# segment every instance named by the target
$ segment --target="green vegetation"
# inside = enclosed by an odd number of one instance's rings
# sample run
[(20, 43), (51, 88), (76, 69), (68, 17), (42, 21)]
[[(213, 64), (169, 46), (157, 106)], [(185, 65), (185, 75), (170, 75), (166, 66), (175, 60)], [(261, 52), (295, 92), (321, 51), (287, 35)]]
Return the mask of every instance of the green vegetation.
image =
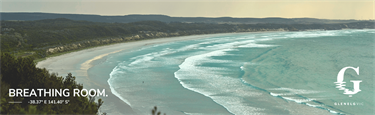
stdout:
[[(157, 107), (155, 105), (151, 112), (152, 115), (161, 115), (161, 112), (157, 110)], [(162, 114), (165, 115), (166, 115), (166, 113)]]
[[(35, 96), (28, 97), (10, 97), (8, 92), (10, 88), (15, 89), (36, 89), (40, 88), (45, 89), (69, 89), (69, 91), (73, 91), (73, 89), (81, 89), (83, 88), (82, 84), (77, 84), (73, 75), (69, 73), (65, 78), (61, 77), (54, 73), (50, 73), (44, 68), (36, 68), (35, 64), (32, 58), (28, 57), (24, 58), (15, 58), (14, 56), (7, 53), (2, 53), (1, 56), (1, 106), (0, 110), (1, 114), (96, 114), (103, 102), (100, 98), (96, 104), (95, 97), (75, 97), (71, 96), (67, 97), (42, 97), (33, 97)], [(37, 104), (33, 105), (27, 103), (31, 100), (69, 100), (69, 104)], [(22, 103), (8, 103), (14, 101), (22, 101)]]
[(147, 21), (127, 23), (110, 23), (81, 21), (75, 21), (62, 18), (52, 19), (30, 21), (1, 21), (1, 52), (8, 52), (17, 57), (30, 57), (34, 59), (39, 59), (44, 58), (53, 54), (77, 50), (85, 48), (115, 43), (138, 40), (155, 38), (179, 36), (219, 33), (242, 32), (267, 31), (297, 31), (311, 29), (322, 29), (326, 30), (345, 29), (353, 29), (374, 28), (374, 23), (370, 21), (357, 22), (337, 24), (223, 24), (201, 23), (190, 23), (172, 22), (168, 23), (157, 21)]
[(220, 24), (224, 23), (231, 24), (253, 24), (264, 23), (285, 24), (321, 24), (344, 23), (357, 22), (360, 20), (337, 20), (327, 19), (305, 18), (283, 18), (279, 17), (257, 18), (245, 18), (223, 17), (214, 18), (204, 17), (172, 17), (165, 15), (153, 15), (135, 14), (120, 16), (102, 16), (98, 15), (78, 14), (70, 14), (42, 13), (38, 13), (6, 12), (1, 12), (1, 20), (21, 20), (26, 21), (50, 19), (63, 18), (74, 20), (83, 20), (95, 22), (99, 22), (114, 23), (112, 22), (126, 23), (152, 20), (156, 21), (160, 21), (168, 23), (171, 22), (175, 22), (198, 23), (213, 23)]
[[(82, 84), (75, 83), (75, 78), (72, 74), (68, 74), (65, 78), (59, 77), (57, 73), (49, 73), (46, 69), (36, 68), (34, 61), (43, 59), (49, 56), (58, 55), (72, 51), (104, 45), (115, 43), (154, 38), (203, 34), (239, 32), (270, 31), (298, 31), (312, 29), (322, 29), (326, 30), (375, 28), (374, 23), (369, 21), (335, 24), (223, 24), (201, 23), (190, 23), (172, 22), (168, 23), (157, 21), (147, 21), (127, 23), (105, 23), (99, 22), (77, 21), (61, 18), (57, 19), (52, 19), (32, 21), (1, 21), (1, 33), (0, 37), (1, 45), (1, 103), (0, 114), (55, 114), (59, 113), (68, 114), (96, 114), (103, 102), (100, 98), (96, 103), (94, 97), (49, 97), (9, 97), (8, 91), (10, 88), (35, 89), (39, 88), (48, 89), (68, 89), (72, 92), (74, 88), (83, 89)], [(39, 104), (33, 105), (27, 103), (31, 100), (70, 100), (69, 104)], [(155, 106), (151, 114), (160, 114)], [(22, 103), (8, 103), (14, 101), (22, 101)]]

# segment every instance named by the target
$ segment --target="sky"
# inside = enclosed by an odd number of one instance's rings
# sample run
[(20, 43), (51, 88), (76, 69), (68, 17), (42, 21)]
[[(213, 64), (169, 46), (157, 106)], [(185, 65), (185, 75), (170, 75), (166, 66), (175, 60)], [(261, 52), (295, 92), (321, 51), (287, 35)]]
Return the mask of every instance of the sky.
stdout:
[(278, 17), (287, 18), (303, 18), (338, 19), (351, 19), (362, 20), (375, 19), (374, 8), (375, 8), (375, 4), (374, 0), (0, 0), (1, 6), (1, 12), (36, 12), (55, 13), (78, 14), (91, 14), (111, 16), (120, 16), (132, 14), (161, 14), (176, 17), (222, 17), (253, 18)]

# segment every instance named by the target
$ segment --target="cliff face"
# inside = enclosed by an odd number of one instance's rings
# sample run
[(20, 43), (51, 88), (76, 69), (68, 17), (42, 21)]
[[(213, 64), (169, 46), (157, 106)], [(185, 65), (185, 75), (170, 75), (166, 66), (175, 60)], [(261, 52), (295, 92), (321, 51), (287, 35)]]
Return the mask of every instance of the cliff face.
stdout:
[[(146, 39), (159, 38), (168, 37), (172, 37), (189, 35), (204, 34), (212, 34), (216, 32), (208, 32), (197, 30), (193, 30), (195, 31), (183, 31), (171, 33), (159, 32), (150, 32), (140, 31), (139, 34), (127, 37), (109, 38), (90, 40), (63, 45), (51, 47), (46, 49), (46, 53), (49, 54), (59, 53), (69, 51), (81, 49), (88, 47), (104, 45), (108, 44), (125, 42)], [(227, 31), (228, 33), (233, 32), (248, 32), (267, 31), (289, 31), (289, 30), (282, 28), (278, 28), (280, 29), (237, 29), (233, 31)]]
[(129, 41), (138, 40), (145, 38), (156, 37), (166, 37), (176, 35), (174, 34), (169, 34), (161, 32), (156, 32), (154, 33), (144, 34), (136, 35), (128, 37), (111, 38), (107, 38), (90, 40), (83, 41), (70, 44), (62, 45), (49, 48), (46, 51), (47, 54), (51, 54), (68, 51), (80, 49), (93, 46), (105, 45), (106, 44), (117, 43)]
[(182, 31), (174, 32), (166, 33), (168, 32), (146, 31), (140, 31), (136, 34), (131, 36), (126, 36), (114, 38), (107, 38), (88, 40), (69, 44), (56, 46), (47, 48), (46, 50), (46, 54), (51, 54), (64, 52), (74, 50), (76, 50), (88, 47), (97, 46), (115, 43), (119, 43), (123, 42), (140, 40), (145, 39), (160, 38), (167, 37), (184, 36), (188, 35), (211, 34), (218, 33), (247, 32), (251, 32), (274, 31), (294, 31), (317, 30), (329, 30), (352, 29), (356, 29), (371, 28), (371, 29), (375, 28), (374, 25), (371, 25), (367, 23), (357, 23), (353, 24), (344, 24), (331, 26), (313, 25), (309, 26), (303, 25), (299, 25), (289, 26), (282, 28), (275, 29), (265, 28), (239, 28), (241, 27), (230, 28), (219, 30), (211, 29), (213, 30), (198, 30)]
[(333, 24), (274, 24), (270, 23), (258, 24), (219, 24), (197, 23), (187, 23), (175, 22), (167, 23), (156, 21), (148, 21), (129, 23), (100, 23), (84, 21), (77, 21), (66, 19), (53, 19), (49, 20), (27, 21), (2, 21), (1, 25), (2, 31), (0, 31), (1, 47), (1, 52), (9, 52), (16, 55), (23, 52), (35, 52), (34, 58), (43, 58), (51, 54), (81, 49), (84, 48), (129, 41), (157, 38), (192, 35), (222, 33), (243, 32), (274, 31), (293, 31), (316, 30), (329, 30), (352, 29), (361, 29), (368, 28), (375, 29), (375, 25), (373, 21), (366, 21), (349, 23)]
[[(129, 41), (141, 40), (143, 39), (158, 38), (167, 37), (180, 36), (180, 34), (178, 32), (174, 33), (154, 32), (148, 32), (146, 33), (141, 31), (140, 34), (137, 34), (132, 36), (124, 37), (112, 38), (108, 38), (89, 40), (83, 41), (70, 44), (63, 45), (47, 48), (46, 51), (47, 54), (52, 54), (56, 53), (63, 52), (80, 49), (88, 47), (104, 45), (106, 44), (119, 43)], [(185, 32), (180, 32), (183, 33)]]
[(125, 41), (129, 41), (134, 37), (129, 37), (127, 38), (112, 38), (108, 39), (94, 40), (90, 40), (82, 42), (75, 43), (64, 45), (52, 47), (47, 49), (46, 52), (48, 54), (52, 54), (56, 53), (69, 51), (74, 50), (80, 49), (92, 46), (97, 46), (107, 44), (113, 43), (117, 43)]

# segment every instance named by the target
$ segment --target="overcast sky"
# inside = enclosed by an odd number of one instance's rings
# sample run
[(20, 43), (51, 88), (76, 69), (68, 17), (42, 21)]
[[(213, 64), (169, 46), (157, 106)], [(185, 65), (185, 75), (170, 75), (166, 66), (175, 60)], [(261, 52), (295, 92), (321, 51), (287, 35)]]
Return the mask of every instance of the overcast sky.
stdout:
[(374, 0), (1, 0), (1, 12), (34, 12), (57, 13), (82, 14), (113, 15), (145, 14), (162, 14), (177, 17), (252, 17), (257, 18), (272, 17), (295, 18), (308, 17), (312, 18), (335, 19), (356, 19), (363, 20), (374, 19), (374, 9), (375, 5)]

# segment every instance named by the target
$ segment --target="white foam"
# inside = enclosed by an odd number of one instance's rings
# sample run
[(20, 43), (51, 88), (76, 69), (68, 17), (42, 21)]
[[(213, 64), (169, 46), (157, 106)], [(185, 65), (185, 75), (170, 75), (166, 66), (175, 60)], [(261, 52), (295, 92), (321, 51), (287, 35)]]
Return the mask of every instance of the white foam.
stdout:
[(333, 31), (305, 31), (301, 32), (297, 32), (287, 35), (285, 35), (289, 38), (309, 38), (314, 37), (329, 36), (334, 36), (338, 34), (337, 32)]
[[(231, 66), (237, 65), (235, 68), (245, 69), (248, 64), (252, 65), (255, 63), (245, 63), (244, 66), (239, 67), (239, 62), (235, 62), (231, 60), (223, 60), (212, 58), (214, 56), (228, 56), (230, 51), (237, 51), (236, 47), (246, 47), (250, 48), (255, 47), (275, 47), (278, 45), (258, 44), (256, 42), (273, 40), (277, 39), (328, 36), (335, 36), (337, 33), (330, 31), (319, 31), (317, 32), (299, 32), (277, 33), (270, 35), (256, 34), (251, 34), (243, 36), (222, 38), (222, 37), (198, 40), (194, 43), (185, 45), (181, 43), (181, 47), (175, 49), (171, 48), (166, 48), (161, 51), (150, 52), (145, 54), (136, 56), (125, 62), (122, 62), (113, 69), (107, 82), (109, 83), (112, 93), (129, 105), (130, 105), (129, 101), (123, 98), (115, 89), (121, 86), (115, 87), (113, 84), (118, 76), (119, 77), (127, 72), (134, 70), (139, 70), (153, 66), (156, 66), (151, 64), (164, 64), (172, 62), (175, 63), (171, 57), (166, 58), (165, 55), (192, 50), (191, 52), (174, 57), (174, 58), (185, 59), (179, 66), (180, 69), (174, 73), (175, 76), (179, 81), (182, 86), (188, 89), (201, 94), (210, 98), (215, 102), (223, 106), (230, 112), (234, 114), (260, 114), (266, 109), (253, 107), (248, 105), (244, 97), (258, 96), (262, 94), (256, 90), (244, 85), (240, 79), (224, 76), (227, 69), (218, 67), (203, 67), (202, 64), (209, 63), (216, 63)], [(274, 90), (283, 91), (290, 91), (287, 93), (273, 92), (269, 93), (274, 96), (280, 96), (294, 101), (299, 103), (309, 102), (316, 99), (303, 99), (288, 97), (287, 96), (298, 94), (312, 94), (317, 92), (305, 90), (285, 88), (274, 89)], [(163, 45), (154, 46), (145, 48), (140, 51), (145, 51), (149, 49), (158, 47)], [(219, 96), (221, 94), (230, 94), (232, 95)], [(162, 59), (158, 62), (154, 61), (157, 59)], [(312, 107), (317, 105), (308, 105)], [(192, 115), (196, 113), (188, 113)], [(262, 36), (260, 37), (254, 37), (256, 36)]]
[(107, 83), (108, 83), (111, 90), (112, 94), (119, 98), (124, 102), (130, 106), (131, 106), (131, 103), (126, 99), (121, 96), (115, 89), (112, 85), (112, 83), (114, 79), (112, 79), (112, 77), (117, 71), (118, 73), (118, 70), (114, 70), (117, 68), (113, 68), (115, 69), (110, 73), (110, 77), (107, 81)]
[(288, 95), (295, 94), (311, 94), (318, 93), (322, 93), (323, 91), (308, 90), (300, 89), (286, 88), (283, 87), (279, 88), (271, 88), (266, 90), (281, 90), (286, 91), (291, 93)]
[(271, 45), (263, 44), (259, 44), (249, 43), (251, 44), (241, 45), (237, 47), (247, 48), (251, 48), (255, 47), (262, 48), (271, 47), (275, 47), (279, 45)]
[[(256, 95), (262, 95), (259, 93), (255, 92), (250, 88), (241, 83), (239, 79), (223, 76), (220, 69), (213, 67), (201, 67), (200, 64), (204, 62), (217, 63), (223, 62), (224, 61), (215, 60), (209, 57), (216, 56), (220, 56), (227, 55), (226, 51), (230, 51), (233, 49), (221, 49), (223, 50), (218, 50), (207, 53), (202, 54), (193, 56), (186, 58), (184, 62), (180, 66), (179, 64), (180, 69), (175, 72), (175, 76), (179, 81), (182, 86), (188, 89), (199, 93), (211, 98), (215, 102), (223, 106), (230, 112), (234, 114), (262, 114), (260, 113), (266, 109), (261, 108), (257, 108), (247, 105), (243, 97), (255, 96)], [(232, 94), (236, 96), (217, 96), (217, 94)], [(202, 82), (194, 82), (188, 80), (198, 80)], [(252, 91), (254, 93), (248, 93)]]
[(191, 113), (182, 111), (184, 114), (189, 115), (204, 115), (206, 114), (200, 113)]
[(176, 50), (168, 48), (165, 48), (164, 50), (157, 52), (153, 52), (146, 54), (138, 56), (131, 58), (131, 60), (134, 60), (128, 65), (131, 66), (132, 66), (140, 64), (144, 64), (146, 62), (152, 61), (150, 60), (157, 58), (155, 57), (160, 57), (165, 55), (170, 54), (177, 52)]
[(312, 101), (318, 100), (322, 100), (323, 99), (311, 98), (293, 97), (287, 97), (290, 96), (295, 96), (297, 94), (307, 94), (318, 93), (322, 93), (319, 91), (313, 91), (297, 89), (287, 88), (274, 88), (272, 89), (267, 89), (270, 90), (284, 90), (292, 92), (290, 93), (274, 93), (270, 92), (270, 95), (277, 97), (280, 97), (286, 100), (292, 101), (297, 103), (306, 105), (311, 107), (324, 109), (330, 112), (330, 113), (339, 114), (343, 114), (338, 112), (337, 112), (333, 110), (327, 108), (320, 104), (316, 105), (315, 105), (311, 103), (316, 103)]

